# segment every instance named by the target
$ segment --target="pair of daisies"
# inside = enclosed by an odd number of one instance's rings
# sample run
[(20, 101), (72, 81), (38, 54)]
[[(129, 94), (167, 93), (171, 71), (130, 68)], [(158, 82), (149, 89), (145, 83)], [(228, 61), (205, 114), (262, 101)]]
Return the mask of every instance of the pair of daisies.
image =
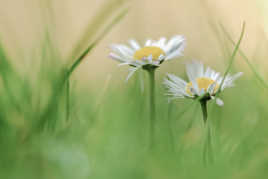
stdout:
[[(127, 80), (139, 69), (157, 68), (164, 62), (182, 56), (182, 53), (185, 47), (185, 41), (184, 37), (180, 36), (173, 36), (168, 42), (166, 38), (161, 38), (157, 41), (149, 40), (148, 39), (142, 47), (138, 42), (134, 40), (130, 40), (128, 45), (119, 44), (115, 44), (111, 45), (112, 52), (110, 53), (110, 57), (120, 63), (119, 65), (130, 65), (130, 71), (128, 75)], [(208, 99), (215, 99), (217, 104), (221, 106), (223, 104), (222, 100), (218, 99), (216, 94), (222, 91), (226, 88), (234, 86), (234, 81), (242, 75), (242, 71), (234, 75), (229, 74), (224, 77), (217, 72), (208, 67), (206, 69), (202, 63), (197, 61), (193, 61), (193, 62), (186, 64), (186, 72), (190, 82), (186, 82), (186, 81), (176, 76), (171, 74), (167, 74), (167, 78), (163, 81), (168, 90), (168, 95), (172, 98), (191, 98), (193, 99), (206, 97)]]

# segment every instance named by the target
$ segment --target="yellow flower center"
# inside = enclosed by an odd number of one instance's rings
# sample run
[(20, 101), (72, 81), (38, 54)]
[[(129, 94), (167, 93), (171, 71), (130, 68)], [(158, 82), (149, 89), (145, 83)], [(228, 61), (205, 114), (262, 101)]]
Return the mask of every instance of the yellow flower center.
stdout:
[(141, 59), (146, 58), (150, 56), (151, 55), (152, 55), (152, 59), (154, 60), (158, 60), (161, 55), (165, 55), (165, 53), (161, 48), (153, 46), (149, 46), (142, 48), (136, 51), (134, 55), (134, 59), (137, 60), (143, 60)]
[[(203, 77), (199, 78), (196, 79), (196, 80), (199, 90), (204, 89), (205, 92), (207, 92), (209, 86), (213, 84), (215, 81), (209, 78)], [(193, 85), (192, 82), (189, 82), (186, 87), (186, 93), (190, 95), (193, 95), (190, 89), (194, 86)], [(216, 93), (217, 89), (218, 91), (219, 86), (216, 82), (216, 85), (214, 89), (213, 93)]]

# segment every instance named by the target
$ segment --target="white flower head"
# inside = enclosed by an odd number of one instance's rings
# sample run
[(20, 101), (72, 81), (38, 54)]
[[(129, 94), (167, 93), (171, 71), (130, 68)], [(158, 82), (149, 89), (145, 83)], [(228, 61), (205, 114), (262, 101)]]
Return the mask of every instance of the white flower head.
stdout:
[(176, 35), (169, 40), (165, 38), (161, 38), (157, 41), (150, 40), (150, 39), (145, 42), (144, 46), (142, 46), (135, 40), (129, 40), (129, 46), (121, 44), (115, 44), (111, 45), (112, 51), (109, 56), (120, 63), (119, 65), (130, 65), (131, 67), (130, 72), (127, 79), (137, 70), (140, 68), (155, 68), (159, 67), (162, 62), (169, 60), (182, 56), (182, 53), (185, 47), (185, 40), (183, 36)]
[(222, 100), (216, 97), (216, 94), (222, 91), (226, 88), (234, 86), (234, 81), (238, 78), (244, 73), (240, 72), (233, 75), (227, 74), (225, 78), (219, 74), (221, 73), (212, 70), (209, 66), (205, 69), (203, 63), (196, 61), (192, 61), (194, 62), (186, 64), (186, 69), (187, 75), (189, 79), (189, 83), (180, 78), (172, 74), (168, 74), (166, 79), (164, 80), (164, 84), (168, 90), (168, 95), (172, 98), (194, 98), (202, 97), (208, 100), (215, 99), (217, 104), (221, 106), (224, 104)]

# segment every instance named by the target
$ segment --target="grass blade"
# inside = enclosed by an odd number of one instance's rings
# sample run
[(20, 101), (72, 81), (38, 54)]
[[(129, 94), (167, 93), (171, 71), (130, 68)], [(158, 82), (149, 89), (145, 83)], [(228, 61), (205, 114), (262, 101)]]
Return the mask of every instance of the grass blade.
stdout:
[[(257, 71), (254, 66), (250, 63), (250, 61), (245, 54), (241, 49), (237, 50), (239, 51), (239, 53), (241, 56), (245, 61), (253, 73), (256, 77), (261, 83), (266, 88), (268, 88), (268, 85), (263, 78)], [(220, 26), (223, 32), (227, 38), (232, 44), (233, 45), (235, 45), (235, 43), (232, 39), (230, 34), (227, 31), (221, 23)]]
[(78, 66), (87, 55), (106, 35), (123, 17), (127, 14), (128, 10), (129, 9), (125, 9), (114, 19), (113, 20), (98, 37), (95, 41), (88, 46), (88, 47), (79, 57), (73, 64), (70, 68), (67, 73), (67, 78), (69, 78), (73, 72)]
[[(243, 22), (242, 30), (238, 41), (236, 45), (235, 46), (234, 50), (230, 58), (230, 61), (228, 66), (223, 76), (223, 80), (222, 80), (219, 88), (220, 90), (222, 86), (224, 81), (225, 81), (225, 79), (230, 70), (235, 59), (235, 57), (238, 51), (242, 40), (245, 32), (245, 22)], [(220, 92), (220, 91), (221, 90), (217, 91)]]
[(73, 61), (73, 60), (78, 58), (78, 56), (82, 54), (83, 50), (87, 47), (89, 42), (91, 41), (92, 42), (95, 36), (99, 34), (100, 29), (104, 29), (105, 27), (106, 22), (113, 17), (113, 13), (114, 14), (120, 10), (129, 0), (109, 0), (109, 2), (104, 4), (101, 8), (100, 10), (95, 16), (86, 28), (84, 33), (81, 35), (80, 40), (76, 43), (75, 47), (71, 52), (69, 57), (68, 58), (68, 63)]

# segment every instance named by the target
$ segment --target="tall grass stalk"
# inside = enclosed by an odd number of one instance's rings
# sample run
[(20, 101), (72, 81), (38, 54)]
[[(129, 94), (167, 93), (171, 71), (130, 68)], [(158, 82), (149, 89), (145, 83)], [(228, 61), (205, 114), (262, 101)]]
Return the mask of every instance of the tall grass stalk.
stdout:
[(70, 79), (67, 79), (66, 86), (66, 121), (69, 121), (70, 117)]
[(107, 28), (110, 29), (109, 25), (107, 26), (106, 26), (109, 21), (115, 21), (112, 19), (116, 19), (123, 13), (120, 13), (118, 17), (117, 12), (122, 12), (121, 8), (125, 6), (130, 0), (108, 0), (102, 5), (100, 9), (94, 16), (87, 26), (72, 50), (68, 58), (68, 62), (70, 61), (72, 62), (78, 58), (88, 46), (88, 43), (91, 42), (95, 41), (96, 37), (100, 37), (104, 34), (103, 30), (103, 28), (105, 32)]
[(223, 78), (219, 87), (220, 90), (218, 90), (217, 95), (220, 93), (221, 89), (222, 86), (224, 82), (226, 77), (230, 70), (233, 64), (238, 51), (241, 43), (244, 36), (245, 30), (245, 24), (246, 26), (245, 22), (243, 22), (242, 29), (239, 39), (236, 45), (235, 46), (234, 50), (230, 58), (228, 66), (225, 72), (224, 73)]
[[(245, 61), (257, 79), (267, 90), (268, 88), (268, 84), (259, 73), (255, 68), (246, 55), (241, 49), (238, 49), (239, 53)], [(231, 44), (235, 46), (236, 44), (232, 38), (231, 36), (222, 24), (220, 24), (220, 26), (223, 32), (226, 37), (231, 43)]]
[(173, 130), (173, 126), (172, 113), (173, 107), (174, 105), (172, 101), (169, 101), (168, 108), (168, 116), (167, 114), (168, 126), (169, 138), (171, 146), (171, 149), (174, 153), (175, 149), (174, 138)]
[(94, 42), (90, 44), (86, 50), (79, 56), (67, 71), (66, 78), (65, 77), (64, 82), (66, 79), (66, 96), (66, 112), (67, 120), (69, 119), (70, 111), (70, 100), (69, 102), (70, 96), (70, 89), (69, 91), (70, 85), (70, 78), (72, 74), (75, 70), (81, 63), (83, 60), (94, 48), (107, 34), (127, 13), (129, 9), (125, 9), (114, 18), (107, 26), (104, 30), (97, 38)]

